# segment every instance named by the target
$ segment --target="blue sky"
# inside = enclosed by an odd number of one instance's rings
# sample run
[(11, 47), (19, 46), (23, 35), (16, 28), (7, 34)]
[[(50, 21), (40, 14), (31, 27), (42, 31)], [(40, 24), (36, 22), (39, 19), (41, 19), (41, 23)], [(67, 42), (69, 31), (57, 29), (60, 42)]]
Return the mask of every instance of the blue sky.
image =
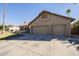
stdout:
[[(45, 10), (56, 13), (67, 16), (65, 12), (66, 10), (66, 9), (70, 8), (72, 10), (71, 17), (76, 18), (76, 19), (79, 18), (79, 4), (73, 5), (75, 4), (61, 3), (42, 3), (44, 4), (40, 3), (34, 3), (36, 4), (32, 3), (24, 3), (26, 4), (22, 3), (15, 3), (17, 4), (13, 3), (9, 3), (8, 5), (7, 3), (7, 14), (5, 19), (5, 23), (7, 24), (20, 25), (24, 23), (25, 20), (27, 24), (28, 23), (34, 19), (42, 10)], [(0, 4), (0, 23), (2, 23), (2, 14), (3, 8), (3, 4)]]

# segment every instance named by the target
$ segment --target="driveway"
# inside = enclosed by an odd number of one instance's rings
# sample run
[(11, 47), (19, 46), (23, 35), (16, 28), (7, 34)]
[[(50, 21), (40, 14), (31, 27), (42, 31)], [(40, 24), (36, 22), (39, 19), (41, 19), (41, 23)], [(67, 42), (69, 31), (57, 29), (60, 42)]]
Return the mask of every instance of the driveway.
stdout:
[[(43, 35), (45, 36), (41, 35), (41, 36), (36, 35), (38, 36), (34, 35), (35, 36), (31, 35), (26, 35), (21, 37), (15, 38), (12, 40), (8, 40), (0, 41), (0, 56), (78, 56), (79, 55), (79, 51), (75, 48), (78, 46), (74, 45), (76, 46), (70, 44), (69, 42), (63, 40), (64, 38), (67, 39), (65, 37), (61, 37), (61, 40), (59, 35), (59, 39), (58, 37), (56, 38), (57, 37), (46, 35), (48, 36)], [(26, 37), (26, 41), (25, 39)], [(34, 39), (35, 37), (35, 41)], [(49, 40), (50, 39), (52, 40)]]

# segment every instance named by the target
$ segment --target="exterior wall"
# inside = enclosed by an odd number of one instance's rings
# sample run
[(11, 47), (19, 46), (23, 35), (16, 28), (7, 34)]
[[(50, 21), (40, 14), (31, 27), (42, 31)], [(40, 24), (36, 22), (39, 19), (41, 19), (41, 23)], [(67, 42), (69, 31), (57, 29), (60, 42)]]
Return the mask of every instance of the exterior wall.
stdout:
[(69, 36), (71, 36), (71, 21), (69, 21), (71, 20), (67, 21), (66, 28), (67, 33), (65, 33)]
[[(48, 30), (50, 34), (52, 34), (52, 26), (54, 26), (54, 25), (66, 25), (65, 27), (66, 27), (66, 30), (65, 31), (66, 31), (66, 35), (71, 35), (71, 21), (69, 19), (63, 18), (64, 17), (56, 16), (56, 15), (52, 15), (52, 14), (47, 13), (48, 14), (48, 17), (46, 19), (42, 19), (42, 17), (41, 17), (42, 15), (36, 19), (34, 22), (32, 22), (30, 25), (32, 28), (31, 28), (31, 31), (33, 29), (34, 26), (41, 26), (42, 27), (42, 26), (49, 26), (49, 29)], [(41, 33), (43, 30), (40, 30)], [(33, 26), (33, 27), (32, 27)]]
[(50, 15), (50, 20), (51, 18), (50, 23), (53, 25), (60, 25), (58, 24), (62, 25), (66, 25), (66, 35), (71, 35), (71, 20), (64, 18), (58, 16), (58, 17), (54, 15)]
[[(34, 22), (30, 24), (31, 30), (30, 29), (31, 33), (33, 33), (33, 27), (37, 26), (37, 27), (40, 27), (44, 29), (40, 29), (40, 30), (38, 29), (39, 32), (42, 32), (46, 30), (47, 34), (51, 34), (50, 27), (49, 25), (50, 25), (50, 14), (47, 13), (48, 17), (44, 19), (42, 18), (42, 16), (38, 17)], [(45, 28), (42, 27), (47, 26), (48, 29), (46, 30), (46, 27)], [(47, 31), (48, 30), (48, 31)], [(44, 33), (43, 34), (44, 34)]]
[(30, 24), (30, 26), (38, 26), (45, 25), (49, 25), (50, 23), (50, 15), (48, 13), (48, 17), (45, 19), (44, 19), (41, 17), (42, 15), (35, 20), (35, 21)]

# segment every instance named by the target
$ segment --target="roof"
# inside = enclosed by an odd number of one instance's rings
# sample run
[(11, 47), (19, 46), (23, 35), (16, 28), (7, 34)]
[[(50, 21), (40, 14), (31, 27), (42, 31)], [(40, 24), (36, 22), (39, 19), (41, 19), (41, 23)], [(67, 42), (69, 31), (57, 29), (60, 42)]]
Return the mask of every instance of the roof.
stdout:
[(47, 11), (43, 10), (37, 17), (28, 24), (29, 25), (33, 22), (40, 16), (44, 13), (48, 13), (54, 15), (65, 18), (70, 19), (71, 19), (71, 23), (74, 19), (75, 21), (75, 18), (70, 18), (72, 17), (65, 16), (58, 14)]

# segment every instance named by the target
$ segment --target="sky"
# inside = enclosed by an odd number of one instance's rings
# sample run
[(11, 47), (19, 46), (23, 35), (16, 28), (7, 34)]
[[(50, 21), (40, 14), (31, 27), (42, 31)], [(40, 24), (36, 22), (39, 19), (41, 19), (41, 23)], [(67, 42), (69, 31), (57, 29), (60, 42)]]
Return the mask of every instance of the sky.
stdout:
[[(69, 3), (7, 3), (6, 6), (6, 11), (5, 24), (8, 25), (21, 25), (25, 22), (28, 24), (30, 22), (35, 18), (36, 18), (36, 15), (37, 17), (39, 13), (44, 10), (48, 11), (62, 15), (66, 16), (68, 15), (64, 12), (69, 8), (71, 9), (71, 17), (76, 18), (74, 19), (78, 19), (79, 17), (79, 4), (73, 5), (75, 4)], [(4, 4), (0, 3), (0, 22), (2, 25), (2, 21), (3, 17), (2, 19), (3, 13), (3, 5)]]

